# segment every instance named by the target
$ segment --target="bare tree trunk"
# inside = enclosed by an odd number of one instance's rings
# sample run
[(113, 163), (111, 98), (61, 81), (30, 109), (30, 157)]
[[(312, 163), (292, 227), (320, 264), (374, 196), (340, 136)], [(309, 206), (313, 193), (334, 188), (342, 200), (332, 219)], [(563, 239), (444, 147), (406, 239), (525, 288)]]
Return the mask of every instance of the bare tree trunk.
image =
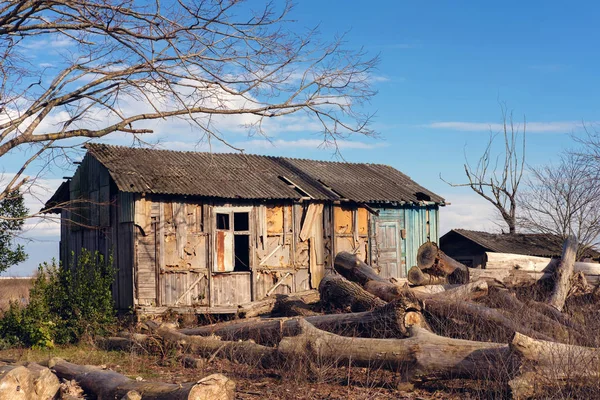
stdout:
[[(306, 321), (300, 321), (301, 334), (292, 338), (285, 337), (279, 345), (279, 351), (286, 359), (305, 358), (335, 363), (339, 365), (354, 365), (372, 368), (383, 368), (401, 372), (405, 380), (429, 380), (433, 379), (467, 377), (473, 379), (482, 379), (498, 376), (509, 362), (511, 357), (508, 345), (493, 343), (477, 342), (441, 337), (420, 328), (411, 328), (411, 337), (404, 339), (383, 339), (342, 337), (316, 328)], [(407, 318), (418, 320), (418, 316), (407, 314)]]
[(157, 382), (143, 382), (132, 380), (116, 372), (95, 367), (73, 364), (57, 358), (50, 360), (50, 366), (59, 378), (69, 380), (75, 380), (87, 394), (94, 396), (100, 400), (121, 399), (130, 392), (135, 392), (142, 395), (144, 399), (153, 400), (179, 400), (183, 399), (206, 400), (233, 400), (235, 390), (235, 383), (221, 374), (213, 374), (193, 383), (177, 384), (172, 384)]

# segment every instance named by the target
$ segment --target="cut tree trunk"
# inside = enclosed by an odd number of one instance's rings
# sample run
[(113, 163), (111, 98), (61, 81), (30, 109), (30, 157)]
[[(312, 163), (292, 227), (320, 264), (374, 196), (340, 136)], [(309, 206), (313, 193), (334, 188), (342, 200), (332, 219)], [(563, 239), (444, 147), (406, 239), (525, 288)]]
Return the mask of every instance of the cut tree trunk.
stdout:
[(522, 332), (537, 339), (548, 340), (555, 340), (549, 334), (539, 332), (520, 323), (513, 317), (499, 310), (487, 307), (481, 304), (462, 301), (455, 301), (434, 297), (424, 300), (424, 312), (427, 317), (427, 321), (431, 324), (435, 331), (445, 331), (449, 329), (448, 324), (454, 321), (461, 321), (458, 327), (451, 334), (466, 337), (473, 336), (481, 340), (491, 340), (499, 342), (507, 342), (517, 332)]
[(575, 398), (580, 397), (571, 391), (575, 388), (592, 388), (594, 393), (598, 393), (600, 374), (600, 349), (563, 344), (549, 341), (536, 340), (516, 332), (510, 344), (510, 348), (520, 360), (519, 374), (514, 377), (509, 383), (514, 399), (524, 399), (534, 397), (548, 397), (563, 391), (565, 387), (570, 387), (569, 393)]
[(570, 289), (571, 276), (573, 275), (573, 269), (576, 257), (578, 246), (578, 242), (575, 236), (572, 235), (564, 242), (561, 260), (554, 272), (554, 286), (549, 297), (548, 304), (549, 304), (561, 312)]
[(431, 274), (429, 275), (448, 276), (448, 283), (467, 283), (469, 280), (469, 268), (463, 264), (455, 260), (448, 256), (442, 251), (438, 247), (434, 242), (426, 242), (419, 247), (417, 255), (417, 265), (422, 271)]
[(270, 314), (279, 307), (281, 302), (285, 300), (292, 300), (307, 305), (319, 301), (319, 293), (315, 290), (308, 290), (310, 291), (299, 292), (288, 295), (280, 295), (240, 305), (238, 307), (237, 316), (245, 318), (250, 318), (266, 314)]
[(93, 396), (99, 400), (120, 399), (132, 392), (139, 393), (144, 399), (153, 400), (165, 400), (169, 399), (176, 400), (188, 399), (205, 400), (234, 400), (235, 382), (220, 374), (213, 374), (193, 383), (175, 384), (156, 382), (146, 382), (132, 380), (123, 375), (113, 371), (101, 369), (97, 367), (73, 364), (60, 359), (51, 359), (50, 366), (59, 378), (69, 380), (75, 380), (87, 394)]
[(527, 300), (526, 303), (527, 307), (533, 310), (550, 318), (559, 322), (563, 325), (568, 327), (584, 335), (586, 334), (587, 329), (579, 323), (575, 321), (566, 314), (564, 314), (548, 304), (531, 300)]
[(319, 292), (323, 309), (329, 312), (338, 311), (349, 312), (354, 312), (369, 311), (377, 307), (386, 304), (383, 300), (365, 290), (357, 284), (346, 279), (342, 275), (329, 274), (322, 279), (319, 285)]
[(443, 285), (448, 284), (448, 280), (445, 275), (441, 276), (431, 275), (427, 273), (422, 271), (418, 266), (414, 266), (409, 269), (407, 276), (409, 282), (413, 285), (419, 286), (430, 285)]
[[(411, 381), (466, 377), (473, 379), (497, 378), (511, 361), (511, 355), (507, 344), (476, 342), (442, 337), (416, 327), (411, 329), (411, 337), (404, 339), (383, 339), (342, 337), (316, 328), (306, 321), (300, 321), (301, 332), (299, 336), (291, 338), (286, 337), (279, 344), (279, 351), (286, 359), (305, 358), (316, 360), (321, 360), (339, 365), (353, 365), (372, 368), (383, 368), (400, 372), (404, 380)], [(418, 313), (408, 313), (407, 324), (422, 318)]]
[(390, 282), (373, 281), (369, 281), (364, 284), (364, 289), (368, 292), (382, 300), (389, 302), (394, 300), (402, 296), (405, 291), (403, 287), (397, 285)]
[(390, 283), (390, 281), (378, 275), (373, 268), (360, 260), (354, 254), (347, 252), (341, 252), (336, 255), (334, 262), (334, 266), (335, 270), (347, 279), (353, 282), (355, 282), (363, 286), (370, 281), (377, 281)]
[[(544, 333), (558, 341), (565, 343), (590, 344), (590, 339), (586, 335), (571, 327), (563, 324), (560, 321), (539, 312), (534, 308), (520, 301), (514, 293), (502, 288), (492, 287), (488, 295), (484, 300), (486, 305), (499, 309), (510, 312), (514, 317), (518, 321), (529, 324), (535, 331)], [(556, 311), (553, 307), (547, 306), (547, 307)]]
[[(555, 270), (556, 266), (560, 260), (550, 258), (529, 256), (509, 253), (498, 253), (486, 252), (486, 270), (516, 270), (529, 272), (546, 273), (550, 273)], [(600, 263), (582, 262), (575, 261), (574, 266), (574, 272), (582, 272), (590, 284), (595, 284), (599, 281), (600, 275)], [(532, 276), (536, 276), (534, 273)]]
[(274, 348), (265, 346), (249, 341), (227, 341), (215, 336), (210, 336), (188, 335), (171, 328), (164, 324), (160, 325), (147, 320), (146, 324), (154, 334), (158, 336), (165, 342), (182, 348), (184, 353), (191, 353), (205, 357), (215, 357), (224, 358), (236, 362), (259, 364), (266, 366), (272, 365), (277, 355)]
[(47, 368), (34, 363), (30, 363), (25, 365), (7, 365), (0, 367), (0, 399), (46, 400), (54, 398), (60, 389), (60, 383), (57, 377)]
[(314, 310), (318, 305), (320, 297), (316, 292), (309, 297), (307, 296), (310, 301), (308, 302), (301, 297), (279, 294), (275, 294), (276, 300), (275, 304), (270, 314), (272, 316), (280, 316), (284, 317), (303, 316), (315, 315), (319, 314)]
[(449, 287), (445, 290), (434, 293), (421, 293), (417, 290), (410, 290), (414, 295), (421, 300), (426, 301), (433, 298), (445, 299), (451, 301), (470, 301), (479, 299), (488, 295), (488, 283), (483, 280), (478, 281), (460, 285), (448, 285)]
[[(320, 329), (342, 335), (353, 336), (362, 336), (383, 338), (390, 337), (404, 337), (409, 333), (404, 323), (406, 313), (420, 311), (421, 307), (416, 299), (407, 297), (383, 305), (371, 311), (355, 313), (321, 315), (305, 317), (306, 321)], [(269, 345), (277, 344), (285, 336), (296, 336), (299, 332), (299, 319), (295, 318), (289, 319), (280, 318), (272, 319), (244, 320), (186, 329), (181, 329), (179, 332), (189, 335), (199, 335), (203, 336), (216, 335), (225, 340), (253, 340), (258, 343)]]

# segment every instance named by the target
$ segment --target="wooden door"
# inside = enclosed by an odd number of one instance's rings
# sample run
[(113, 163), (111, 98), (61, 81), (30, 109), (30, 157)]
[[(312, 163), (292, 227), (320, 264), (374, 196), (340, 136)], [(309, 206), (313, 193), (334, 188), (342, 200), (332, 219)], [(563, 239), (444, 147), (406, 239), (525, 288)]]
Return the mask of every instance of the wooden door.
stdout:
[(385, 278), (406, 278), (406, 273), (401, 262), (402, 248), (403, 242), (400, 236), (400, 225), (399, 221), (377, 221), (375, 225), (376, 233), (376, 246), (377, 264), (380, 270), (380, 275)]

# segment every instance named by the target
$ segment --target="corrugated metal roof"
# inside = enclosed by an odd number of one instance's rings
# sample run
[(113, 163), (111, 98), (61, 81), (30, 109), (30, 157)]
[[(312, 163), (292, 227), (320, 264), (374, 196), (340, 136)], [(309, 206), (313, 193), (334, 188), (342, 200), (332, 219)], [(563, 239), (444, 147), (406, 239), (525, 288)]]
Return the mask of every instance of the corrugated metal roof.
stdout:
[(127, 192), (190, 195), (223, 198), (258, 199), (300, 199), (303, 195), (285, 181), (290, 181), (315, 200), (332, 200), (347, 199), (352, 201), (370, 203), (395, 202), (417, 203), (424, 201), (443, 203), (444, 199), (419, 185), (404, 174), (387, 165), (320, 161), (255, 155), (173, 151), (126, 147), (101, 144), (86, 144), (87, 151), (106, 167), (120, 190)]
[[(440, 241), (443, 241), (445, 236), (448, 240), (449, 236), (453, 232), (462, 236), (476, 243), (490, 251), (500, 253), (507, 253), (545, 257), (559, 257), (561, 256), (564, 239), (556, 235), (548, 234), (496, 234), (485, 232), (460, 229), (455, 229), (443, 235)], [(596, 257), (600, 255), (597, 251), (590, 249), (586, 251), (586, 256), (592, 257)]]

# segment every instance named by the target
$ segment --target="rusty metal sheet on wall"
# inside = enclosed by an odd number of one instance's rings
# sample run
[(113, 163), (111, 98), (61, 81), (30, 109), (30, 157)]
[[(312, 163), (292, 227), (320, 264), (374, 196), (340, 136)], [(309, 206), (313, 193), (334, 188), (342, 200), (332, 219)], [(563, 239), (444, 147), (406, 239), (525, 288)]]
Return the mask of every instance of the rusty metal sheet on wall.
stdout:
[(357, 225), (358, 223), (357, 231), (359, 235), (368, 235), (368, 229), (369, 213), (367, 209), (360, 207), (357, 210)]
[(351, 209), (339, 206), (334, 206), (334, 229), (337, 234), (353, 234), (353, 214)]
[(276, 206), (270, 205), (266, 207), (267, 234), (276, 234), (283, 233), (284, 227), (284, 211), (283, 206)]
[(221, 231), (217, 231), (216, 240), (216, 259), (217, 263), (214, 269), (218, 272), (229, 272), (233, 271), (233, 235), (231, 232)]

